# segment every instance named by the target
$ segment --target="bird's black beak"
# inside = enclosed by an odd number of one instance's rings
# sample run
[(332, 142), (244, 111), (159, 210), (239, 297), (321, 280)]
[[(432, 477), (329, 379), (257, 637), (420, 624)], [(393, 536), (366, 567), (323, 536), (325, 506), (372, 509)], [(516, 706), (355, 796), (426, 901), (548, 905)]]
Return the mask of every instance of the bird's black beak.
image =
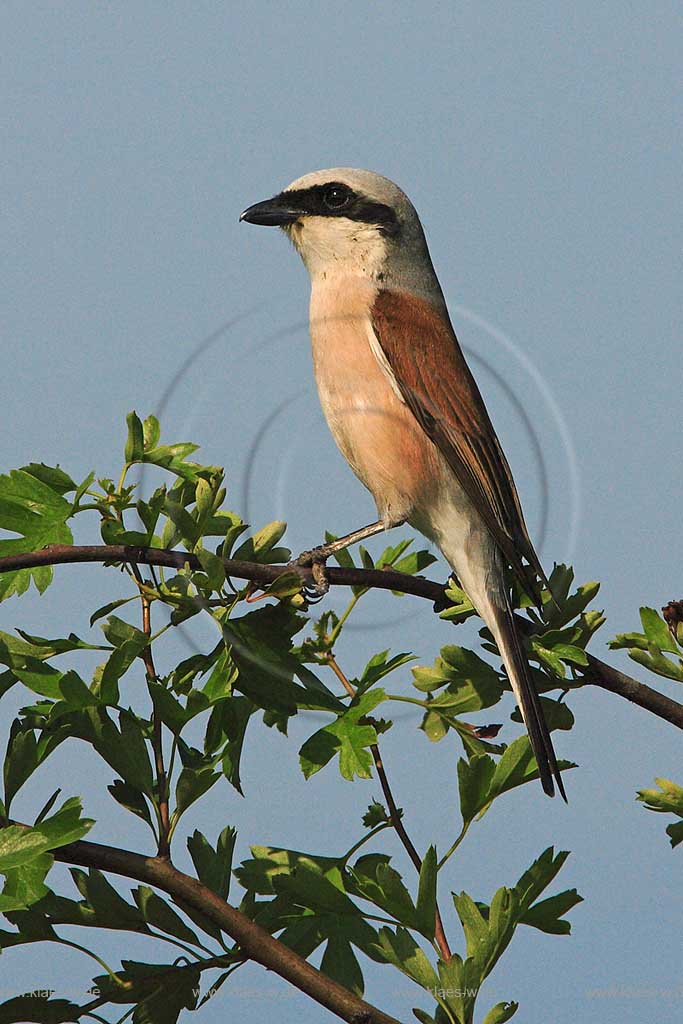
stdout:
[(293, 223), (302, 215), (302, 211), (294, 208), (286, 193), (282, 193), (272, 198), (258, 203), (247, 208), (240, 216), (240, 220), (259, 225), (270, 226), (281, 226)]

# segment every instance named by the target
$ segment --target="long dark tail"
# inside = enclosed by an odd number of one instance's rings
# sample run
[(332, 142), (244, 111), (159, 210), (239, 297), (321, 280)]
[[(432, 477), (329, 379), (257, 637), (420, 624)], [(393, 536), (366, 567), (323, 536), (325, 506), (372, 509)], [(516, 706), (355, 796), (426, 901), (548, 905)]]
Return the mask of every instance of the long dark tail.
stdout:
[(538, 765), (541, 783), (545, 793), (552, 797), (555, 792), (555, 784), (566, 803), (567, 799), (550, 734), (534, 684), (524, 646), (515, 621), (509, 598), (506, 593), (503, 608), (490, 601), (486, 620), (502, 656), (514, 694), (527, 730), (532, 748)]

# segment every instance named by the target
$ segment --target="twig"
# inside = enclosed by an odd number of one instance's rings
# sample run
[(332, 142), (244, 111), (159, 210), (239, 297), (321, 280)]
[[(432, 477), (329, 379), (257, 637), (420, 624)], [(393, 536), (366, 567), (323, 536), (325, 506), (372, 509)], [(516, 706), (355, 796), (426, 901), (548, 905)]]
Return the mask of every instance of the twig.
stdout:
[[(41, 566), (71, 563), (136, 563), (181, 569), (186, 565), (193, 569), (201, 569), (198, 558), (186, 552), (119, 545), (79, 546), (75, 545), (50, 545), (40, 550), (0, 558), (0, 573)], [(668, 698), (648, 686), (617, 670), (592, 655), (588, 655), (589, 665), (581, 674), (585, 682), (601, 687), (630, 701), (683, 730), (683, 705)], [(388, 569), (366, 569), (329, 567), (326, 574), (331, 586), (361, 586), (365, 588), (398, 591), (435, 602), (443, 600), (445, 585), (417, 576), (412, 576)], [(229, 559), (224, 561), (226, 575), (267, 585), (272, 582), (286, 570), (282, 565), (269, 565)], [(310, 569), (300, 568), (302, 579), (313, 581)]]
[[(158, 857), (168, 858), (170, 853), (169, 837), (170, 833), (168, 790), (168, 782), (164, 764), (163, 749), (162, 721), (155, 708), (152, 714), (152, 745), (154, 753), (157, 787), (159, 822)], [(131, 569), (139, 586), (142, 609), (142, 631), (151, 638), (151, 603), (144, 589), (144, 582), (137, 564), (131, 563)], [(151, 644), (144, 648), (141, 656), (145, 667), (148, 682), (156, 683), (158, 679), (154, 663)]]
[[(391, 824), (398, 835), (414, 866), (419, 873), (422, 868), (422, 860), (410, 838), (403, 824), (400, 812), (395, 802), (382, 760), (378, 744), (371, 744), (370, 749), (383, 793), (387, 803)], [(446, 961), (450, 960), (452, 955), (445, 933), (439, 908), (437, 904), (436, 908), (435, 937), (442, 959)], [(333, 653), (329, 651), (326, 656), (326, 661), (351, 697), (355, 696), (356, 691), (339, 665)]]

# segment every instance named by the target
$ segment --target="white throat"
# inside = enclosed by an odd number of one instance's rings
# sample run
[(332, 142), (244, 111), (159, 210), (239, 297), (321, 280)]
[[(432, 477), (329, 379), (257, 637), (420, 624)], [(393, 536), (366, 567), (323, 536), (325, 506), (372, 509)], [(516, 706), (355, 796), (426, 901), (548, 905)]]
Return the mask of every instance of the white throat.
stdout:
[(387, 252), (386, 241), (377, 226), (356, 221), (343, 217), (329, 217), (307, 216), (300, 221), (288, 226), (285, 230), (299, 253), (313, 280), (341, 273), (375, 280), (386, 262)]

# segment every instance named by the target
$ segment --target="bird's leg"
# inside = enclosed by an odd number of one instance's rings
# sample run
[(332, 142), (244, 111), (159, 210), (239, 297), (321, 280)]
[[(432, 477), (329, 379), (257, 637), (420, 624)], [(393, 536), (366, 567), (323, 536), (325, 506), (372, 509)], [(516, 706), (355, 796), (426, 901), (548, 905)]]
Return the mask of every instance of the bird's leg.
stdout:
[(329, 582), (326, 576), (325, 564), (328, 558), (351, 545), (369, 538), (394, 527), (402, 524), (403, 520), (395, 522), (381, 519), (335, 540), (303, 552), (290, 564), (294, 567), (311, 568), (315, 585), (314, 592), (316, 596), (321, 596), (326, 593), (329, 588)]

